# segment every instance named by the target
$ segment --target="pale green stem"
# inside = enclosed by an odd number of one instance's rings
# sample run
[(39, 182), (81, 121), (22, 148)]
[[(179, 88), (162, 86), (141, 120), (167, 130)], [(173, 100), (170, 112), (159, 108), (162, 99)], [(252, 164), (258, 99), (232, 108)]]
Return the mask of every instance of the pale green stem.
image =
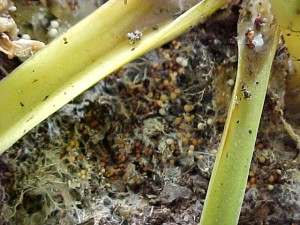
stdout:
[(238, 223), (239, 216), (242, 204), (255, 142), (266, 92), (271, 67), (278, 42), (279, 33), (275, 25), (269, 25), (272, 27), (264, 33), (264, 45), (261, 49), (257, 47), (253, 49), (246, 46), (247, 39), (245, 35), (249, 27), (254, 27), (253, 21), (246, 17), (241, 17), (238, 23), (238, 68), (236, 82), (226, 123), (219, 150), (213, 170), (204, 206), (200, 223), (202, 225), (214, 225), (218, 224), (227, 225), (234, 225)]
[[(287, 46), (296, 70), (294, 76), (298, 76), (296, 79), (291, 78), (294, 80), (290, 85), (292, 87), (300, 87), (300, 0), (288, 0), (290, 1), (282, 0), (270, 0), (272, 7), (272, 11), (281, 29), (282, 34), (284, 39)], [(295, 80), (297, 80), (296, 84)]]
[[(207, 17), (226, 4), (227, 0), (204, 0), (177, 18), (173, 21), (174, 15), (162, 14), (170, 8), (174, 10), (174, 5), (166, 5), (172, 1), (152, 0), (129, 0), (125, 5), (123, 0), (110, 0), (102, 7), (59, 37), (4, 79), (0, 83), (0, 154), (4, 151), (35, 126), (81, 93), (106, 76), (125, 64), (153, 49), (173, 39), (197, 24), (205, 21)], [(132, 32), (136, 29), (140, 29), (143, 33), (142, 39), (134, 44), (130, 44), (126, 37), (127, 32)], [(151, 29), (159, 23), (158, 30)], [(157, 22), (149, 24), (148, 20)]]
[(290, 1), (282, 0), (271, 0), (272, 6), (272, 11), (281, 29), (283, 36), (285, 42), (288, 48), (294, 68), (294, 70), (287, 78), (285, 101), (286, 111), (288, 116), (295, 119), (297, 122), (299, 119), (300, 91), (300, 0), (288, 0)]

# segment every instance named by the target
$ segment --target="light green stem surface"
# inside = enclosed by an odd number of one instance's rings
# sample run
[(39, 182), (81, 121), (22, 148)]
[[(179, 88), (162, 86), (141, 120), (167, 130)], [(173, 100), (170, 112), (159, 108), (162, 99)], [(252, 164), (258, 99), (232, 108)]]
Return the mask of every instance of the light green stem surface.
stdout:
[(272, 7), (272, 11), (281, 29), (285, 42), (286, 43), (294, 65), (296, 71), (294, 75), (298, 77), (291, 82), (290, 87), (300, 87), (300, 0), (288, 0), (290, 1), (282, 0), (270, 0)]
[(285, 99), (286, 113), (287, 117), (290, 119), (294, 118), (296, 122), (299, 121), (300, 90), (300, 27), (300, 0), (288, 0), (290, 1), (282, 0), (270, 0), (272, 4), (272, 11), (281, 29), (283, 36), (285, 42), (287, 46), (293, 63), (294, 71), (286, 78), (287, 80)]
[(238, 223), (239, 216), (242, 204), (248, 176), (251, 161), (264, 101), (265, 97), (271, 68), (278, 41), (279, 33), (275, 25), (271, 25), (271, 28), (264, 35), (264, 45), (261, 49), (257, 48), (252, 49), (246, 46), (246, 33), (249, 28), (253, 27), (253, 22), (247, 16), (240, 18), (238, 26), (238, 68), (236, 82), (231, 103), (229, 110), (227, 119), (219, 150), (213, 170), (204, 206), (200, 223), (202, 225), (215, 225), (219, 224), (226, 225), (234, 225)]
[[(102, 7), (59, 37), (0, 82), (0, 154), (8, 148), (31, 129), (71, 100), (100, 80), (120, 67), (147, 52), (175, 38), (198, 23), (203, 22), (213, 13), (226, 4), (227, 0), (204, 0), (174, 20), (174, 14), (163, 14), (171, 9), (176, 13), (176, 8), (171, 1), (164, 0), (129, 0), (125, 5), (123, 0), (110, 0)], [(143, 38), (134, 44), (130, 44), (125, 35), (129, 32), (133, 32), (136, 28), (143, 32)], [(158, 30), (151, 29), (158, 24)]]

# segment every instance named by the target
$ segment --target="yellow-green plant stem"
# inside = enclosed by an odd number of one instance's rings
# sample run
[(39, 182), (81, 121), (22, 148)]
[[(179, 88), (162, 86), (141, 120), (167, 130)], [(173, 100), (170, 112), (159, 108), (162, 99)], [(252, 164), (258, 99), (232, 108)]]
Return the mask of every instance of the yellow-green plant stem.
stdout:
[[(110, 0), (102, 7), (59, 37), (0, 82), (0, 154), (8, 148), (27, 132), (43, 120), (88, 88), (121, 66), (149, 51), (175, 38), (198, 23), (205, 21), (207, 17), (226, 4), (227, 0), (204, 0), (174, 20), (174, 15), (163, 14), (171, 9), (176, 13), (176, 6), (170, 5), (173, 1), (151, 0), (129, 0), (126, 5), (123, 0)], [(126, 36), (127, 32), (134, 32), (136, 28), (142, 31), (143, 35), (142, 39), (131, 45)], [(152, 26), (158, 28), (152, 30)], [(154, 21), (152, 25), (149, 21)]]
[(289, 85), (292, 87), (300, 87), (300, 21), (300, 0), (288, 0), (290, 1), (282, 0), (271, 0), (272, 6), (272, 11), (279, 25), (284, 38), (285, 43), (286, 43), (293, 62), (295, 67), (295, 74), (297, 83), (293, 82)]
[(227, 119), (219, 150), (213, 170), (200, 222), (201, 225), (214, 225), (218, 224), (227, 225), (234, 225), (238, 223), (239, 216), (242, 204), (255, 142), (262, 110), (267, 88), (271, 67), (278, 42), (279, 33), (276, 25), (272, 25), (265, 37), (263, 49), (257, 51), (246, 46), (246, 35), (248, 28), (253, 27), (253, 20), (249, 22), (246, 16), (240, 19), (238, 26), (238, 68), (236, 82), (231, 103), (229, 110)]
[(271, 0), (272, 6), (272, 11), (281, 29), (282, 34), (293, 62), (294, 69), (294, 73), (290, 74), (287, 78), (286, 95), (285, 97), (287, 113), (292, 115), (296, 115), (296, 118), (299, 119), (300, 92), (300, 0), (288, 0), (290, 1), (282, 0)]

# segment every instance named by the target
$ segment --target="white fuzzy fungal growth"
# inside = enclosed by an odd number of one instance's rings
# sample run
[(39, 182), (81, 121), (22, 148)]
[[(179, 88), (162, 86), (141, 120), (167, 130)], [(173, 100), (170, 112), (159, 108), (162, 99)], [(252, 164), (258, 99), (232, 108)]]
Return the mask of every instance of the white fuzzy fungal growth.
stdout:
[(255, 46), (257, 48), (262, 47), (264, 45), (264, 41), (261, 33), (260, 33), (254, 37), (252, 42)]
[[(268, 35), (263, 35), (270, 29), (268, 28), (272, 25), (270, 24), (273, 20), (273, 16), (270, 12), (271, 8), (271, 3), (270, 5), (269, 1), (265, 1), (253, 0), (252, 2), (251, 0), (252, 6), (250, 9), (252, 16), (252, 21), (253, 27), (248, 29), (252, 32), (248, 33), (246, 45), (251, 48), (252, 48), (256, 51), (263, 51), (264, 49), (265, 40), (263, 39)], [(250, 36), (248, 35), (251, 34)]]

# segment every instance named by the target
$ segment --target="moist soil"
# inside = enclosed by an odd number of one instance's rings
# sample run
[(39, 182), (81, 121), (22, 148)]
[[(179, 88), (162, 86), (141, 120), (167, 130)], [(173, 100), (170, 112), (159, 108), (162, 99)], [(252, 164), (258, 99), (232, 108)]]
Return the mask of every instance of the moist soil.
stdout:
[[(33, 129), (0, 157), (0, 210), (0, 223), (4, 225), (69, 224), (87, 225), (98, 224), (116, 225), (121, 224), (198, 224), (207, 191), (208, 185), (224, 126), (236, 75), (237, 61), (236, 25), (238, 20), (239, 4), (229, 9), (218, 12), (205, 23), (194, 28), (185, 34), (121, 68), (69, 103), (60, 110)], [(287, 73), (286, 50), (283, 46), (277, 53), (271, 78), (257, 137), (242, 209), (239, 224), (300, 224), (300, 184), (299, 161), (297, 144), (288, 133), (281, 120), (284, 110), (285, 77)], [(9, 60), (1, 54), (2, 77), (7, 75), (4, 71), (10, 71), (22, 62), (17, 59)], [(45, 5), (49, 20), (56, 18), (52, 13), (49, 5)], [(33, 1), (25, 1), (28, 6), (41, 7), (40, 3)], [(291, 125), (297, 129), (296, 120), (291, 120)], [(81, 10), (75, 7), (71, 13), (76, 14), (76, 10)], [(39, 34), (41, 42), (47, 40)]]

